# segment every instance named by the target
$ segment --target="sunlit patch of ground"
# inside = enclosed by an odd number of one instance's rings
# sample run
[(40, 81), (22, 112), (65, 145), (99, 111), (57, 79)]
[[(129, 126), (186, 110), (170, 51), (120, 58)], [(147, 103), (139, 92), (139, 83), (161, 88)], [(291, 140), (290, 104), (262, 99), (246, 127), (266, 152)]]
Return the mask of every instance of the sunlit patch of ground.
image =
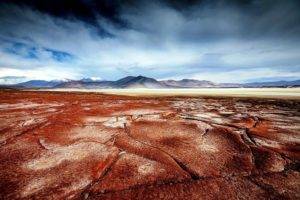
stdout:
[(293, 99), (295, 98), (300, 99), (300, 88), (212, 88), (206, 89), (208, 88), (192, 89), (147, 89), (143, 88), (131, 89), (72, 89), (50, 89), (46, 91), (59, 91), (88, 92), (94, 92), (108, 94), (124, 95), (135, 96), (193, 96), (197, 97), (198, 96), (214, 96), (235, 97), (248, 97), (271, 98), (289, 98)]

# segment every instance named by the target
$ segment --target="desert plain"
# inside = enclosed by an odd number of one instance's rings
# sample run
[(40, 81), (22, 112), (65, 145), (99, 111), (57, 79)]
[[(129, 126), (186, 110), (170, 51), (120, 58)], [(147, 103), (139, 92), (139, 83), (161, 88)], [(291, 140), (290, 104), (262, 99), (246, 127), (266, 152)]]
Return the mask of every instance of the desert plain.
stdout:
[(300, 175), (299, 170), (300, 152), (300, 109), (299, 90), (288, 89), (280, 94), (276, 91), (247, 94), (242, 92), (235, 94), (218, 94), (170, 93), (166, 95), (148, 92), (127, 92), (117, 95), (118, 91), (97, 92), (33, 91), (0, 90), (0, 199), (300, 199)]

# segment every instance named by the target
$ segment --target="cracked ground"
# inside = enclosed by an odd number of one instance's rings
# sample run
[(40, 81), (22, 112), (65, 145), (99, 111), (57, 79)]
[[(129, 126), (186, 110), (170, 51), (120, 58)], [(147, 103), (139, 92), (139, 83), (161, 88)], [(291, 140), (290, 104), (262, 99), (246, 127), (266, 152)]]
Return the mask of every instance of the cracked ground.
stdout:
[(87, 93), (26, 92), (17, 91), (0, 91), (0, 199), (300, 199), (299, 147), (300, 141), (300, 100), (279, 99), (179, 97), (132, 97)]

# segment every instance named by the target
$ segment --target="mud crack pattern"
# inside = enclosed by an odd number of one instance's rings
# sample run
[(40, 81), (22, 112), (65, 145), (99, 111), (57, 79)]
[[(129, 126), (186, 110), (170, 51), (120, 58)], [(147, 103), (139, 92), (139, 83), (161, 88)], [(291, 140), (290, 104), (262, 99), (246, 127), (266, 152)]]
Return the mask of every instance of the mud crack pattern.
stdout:
[(0, 91), (0, 199), (300, 199), (299, 151), (300, 135), (300, 100), (242, 98), (160, 97), (131, 97), (84, 93), (27, 92), (22, 91)]

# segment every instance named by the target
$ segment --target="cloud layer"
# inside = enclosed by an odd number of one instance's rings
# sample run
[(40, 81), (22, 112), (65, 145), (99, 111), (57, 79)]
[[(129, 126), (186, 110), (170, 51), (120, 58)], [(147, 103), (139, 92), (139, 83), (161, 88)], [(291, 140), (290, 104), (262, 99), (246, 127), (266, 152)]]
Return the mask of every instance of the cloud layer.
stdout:
[(251, 80), (276, 79), (295, 79), (300, 78), (300, 23), (299, 2), (290, 0), (284, 1), (256, 1), (252, 0), (242, 4), (237, 1), (195, 1), (191, 4), (182, 3), (176, 4), (171, 1), (139, 1), (131, 3), (115, 4), (108, 4), (117, 11), (99, 9), (90, 2), (85, 4), (89, 9), (85, 12), (68, 11), (66, 6), (64, 15), (40, 8), (30, 4), (8, 3), (0, 3), (0, 35), (0, 77), (15, 76), (26, 77), (26, 79), (47, 79), (45, 80), (68, 78), (75, 79), (85, 77), (98, 77), (115, 80), (123, 76), (140, 74), (161, 79), (178, 78), (188, 78), (205, 79), (217, 82), (243, 82)]

